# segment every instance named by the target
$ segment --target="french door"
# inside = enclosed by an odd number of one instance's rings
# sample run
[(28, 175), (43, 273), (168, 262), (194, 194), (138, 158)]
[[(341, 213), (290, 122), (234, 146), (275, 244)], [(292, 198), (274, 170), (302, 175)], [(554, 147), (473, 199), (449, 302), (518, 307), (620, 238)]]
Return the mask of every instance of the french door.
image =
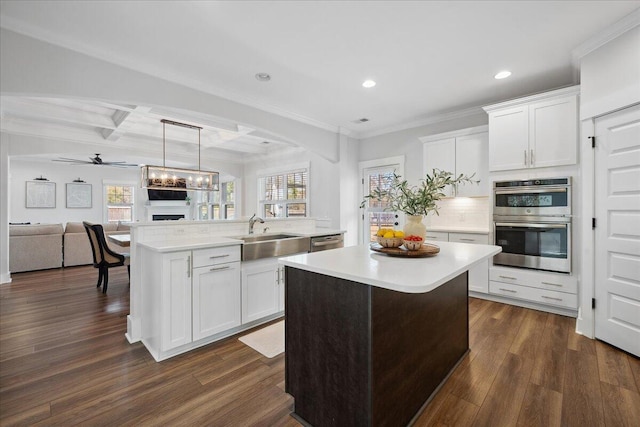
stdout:
[(595, 236), (595, 337), (640, 357), (640, 106), (634, 106), (608, 115), (596, 120), (595, 185), (595, 210), (597, 221)]
[[(363, 216), (363, 229), (364, 243), (372, 242), (376, 240), (376, 233), (381, 228), (393, 228), (400, 231), (404, 225), (404, 214), (397, 212), (384, 210), (389, 206), (387, 201), (383, 200), (367, 199), (364, 209)], [(376, 188), (387, 189), (393, 180), (394, 172), (397, 173), (398, 165), (390, 165), (386, 166), (367, 168), (363, 170), (363, 190), (362, 194), (368, 195)]]

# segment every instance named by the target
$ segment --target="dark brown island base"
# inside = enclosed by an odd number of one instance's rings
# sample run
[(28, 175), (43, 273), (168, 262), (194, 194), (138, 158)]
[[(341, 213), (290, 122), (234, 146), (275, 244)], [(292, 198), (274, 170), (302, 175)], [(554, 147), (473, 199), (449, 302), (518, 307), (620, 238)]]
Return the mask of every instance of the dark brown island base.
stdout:
[[(283, 262), (286, 266), (285, 323), (285, 390), (295, 398), (293, 416), (305, 424), (317, 427), (330, 426), (404, 426), (412, 423), (431, 398), (468, 351), (468, 267), (452, 266), (453, 278), (441, 275), (444, 257), (436, 262), (426, 259), (413, 261), (422, 264), (401, 264), (394, 267), (416, 268), (413, 273), (422, 274), (429, 271), (430, 261), (438, 283), (427, 290), (407, 290), (408, 286), (401, 286), (402, 291), (387, 288), (377, 280), (368, 283), (359, 276), (356, 281), (349, 279), (350, 273), (341, 274), (341, 267), (347, 268), (348, 262), (342, 261), (333, 264), (337, 273), (323, 274), (324, 266), (331, 264), (331, 258), (314, 259), (310, 253), (303, 258), (290, 257)], [(385, 271), (395, 263), (379, 254), (364, 258), (362, 250), (352, 247), (327, 252), (344, 251), (344, 256), (356, 255), (354, 263), (359, 263), (374, 274)], [(494, 246), (485, 246), (487, 255), (496, 251)], [(432, 283), (428, 276), (423, 282)], [(443, 251), (456, 249), (448, 246)]]

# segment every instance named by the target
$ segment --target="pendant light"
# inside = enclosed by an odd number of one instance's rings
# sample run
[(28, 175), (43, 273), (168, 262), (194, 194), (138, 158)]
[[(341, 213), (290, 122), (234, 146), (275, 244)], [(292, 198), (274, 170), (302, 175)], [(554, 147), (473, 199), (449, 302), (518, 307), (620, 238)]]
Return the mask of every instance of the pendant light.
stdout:
[[(201, 143), (200, 139), (202, 127), (178, 122), (166, 119), (162, 119), (163, 129), (163, 166), (154, 166), (146, 165), (142, 167), (141, 188), (181, 191), (219, 191), (219, 172), (201, 171), (200, 162)], [(166, 167), (166, 125), (171, 125), (193, 129), (198, 131), (198, 170), (193, 169), (173, 168)]]

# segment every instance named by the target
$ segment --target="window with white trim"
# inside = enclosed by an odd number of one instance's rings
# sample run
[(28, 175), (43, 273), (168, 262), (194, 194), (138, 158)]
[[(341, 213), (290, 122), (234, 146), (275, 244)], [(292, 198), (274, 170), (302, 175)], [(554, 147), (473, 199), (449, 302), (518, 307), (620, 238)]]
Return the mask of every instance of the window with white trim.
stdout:
[(213, 199), (211, 207), (212, 211), (211, 215), (212, 219), (231, 219), (235, 218), (235, 181), (230, 181), (228, 182), (224, 182), (220, 184), (220, 191), (213, 192)]
[(301, 168), (278, 173), (270, 174), (259, 177), (258, 181), (260, 217), (267, 218), (308, 217), (309, 186), (308, 177), (308, 168)]
[(134, 185), (126, 184), (104, 184), (103, 188), (104, 194), (104, 217), (106, 222), (133, 222), (134, 218)]

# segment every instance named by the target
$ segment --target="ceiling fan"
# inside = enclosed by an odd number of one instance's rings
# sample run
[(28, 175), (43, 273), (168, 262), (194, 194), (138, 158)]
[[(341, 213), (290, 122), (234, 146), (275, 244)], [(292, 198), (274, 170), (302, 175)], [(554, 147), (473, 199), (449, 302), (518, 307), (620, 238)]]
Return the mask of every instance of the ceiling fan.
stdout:
[(62, 157), (58, 159), (54, 159), (53, 161), (64, 162), (75, 164), (88, 164), (100, 166), (126, 167), (137, 167), (140, 165), (128, 163), (124, 161), (117, 161), (113, 162), (105, 161), (101, 158), (99, 153), (95, 153), (95, 157), (89, 157), (89, 161), (76, 159), (66, 158)]

